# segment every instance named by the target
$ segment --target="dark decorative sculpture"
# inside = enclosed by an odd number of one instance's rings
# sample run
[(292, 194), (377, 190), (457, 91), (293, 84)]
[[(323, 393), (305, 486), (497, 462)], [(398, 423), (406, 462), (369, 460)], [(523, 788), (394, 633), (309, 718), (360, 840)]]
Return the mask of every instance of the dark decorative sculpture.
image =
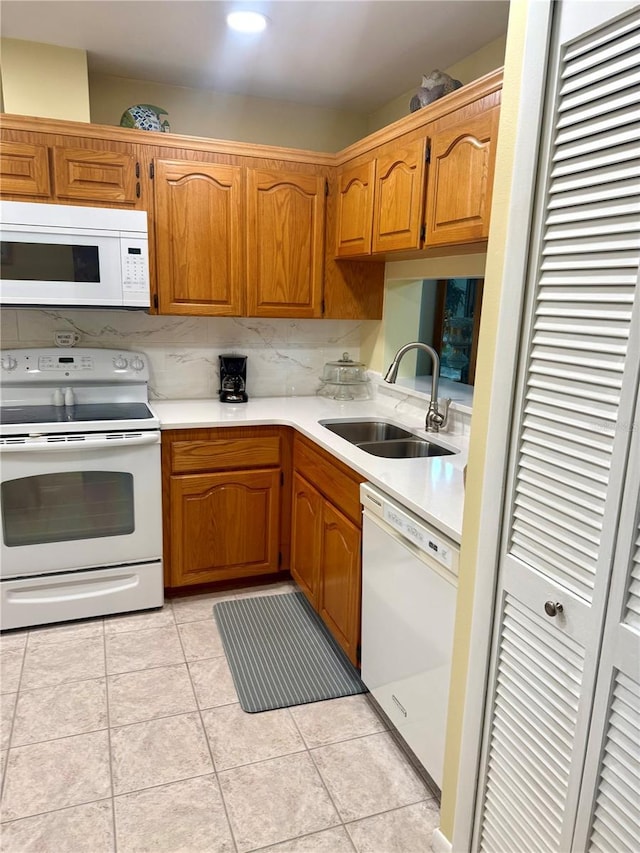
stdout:
[(443, 96), (459, 88), (463, 85), (461, 81), (454, 79), (449, 75), (436, 69), (431, 72), (428, 76), (423, 76), (422, 82), (422, 86), (418, 89), (417, 94), (412, 97), (410, 104), (410, 111), (414, 112), (431, 103)]

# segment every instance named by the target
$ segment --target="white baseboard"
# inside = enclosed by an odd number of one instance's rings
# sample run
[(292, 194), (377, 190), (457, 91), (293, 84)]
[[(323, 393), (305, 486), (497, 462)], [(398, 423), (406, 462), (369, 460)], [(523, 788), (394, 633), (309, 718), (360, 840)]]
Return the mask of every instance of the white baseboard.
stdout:
[(432, 837), (431, 848), (434, 853), (452, 853), (452, 844), (441, 831), (438, 827), (434, 832)]

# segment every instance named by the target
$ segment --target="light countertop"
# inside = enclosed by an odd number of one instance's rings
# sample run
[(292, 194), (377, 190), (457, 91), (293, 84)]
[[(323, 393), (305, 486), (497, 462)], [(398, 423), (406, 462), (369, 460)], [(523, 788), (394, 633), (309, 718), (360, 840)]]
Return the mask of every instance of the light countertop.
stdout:
[(464, 496), (463, 469), (467, 461), (468, 435), (445, 432), (429, 434), (434, 441), (458, 452), (443, 457), (407, 459), (386, 459), (369, 454), (323, 427), (318, 421), (326, 419), (380, 419), (399, 425), (425, 438), (424, 420), (425, 412), (407, 406), (405, 411), (394, 398), (344, 402), (315, 396), (254, 398), (243, 404), (225, 404), (208, 399), (156, 400), (150, 403), (161, 421), (161, 429), (279, 425), (292, 427), (319, 445), (444, 534), (459, 544), (461, 537)]

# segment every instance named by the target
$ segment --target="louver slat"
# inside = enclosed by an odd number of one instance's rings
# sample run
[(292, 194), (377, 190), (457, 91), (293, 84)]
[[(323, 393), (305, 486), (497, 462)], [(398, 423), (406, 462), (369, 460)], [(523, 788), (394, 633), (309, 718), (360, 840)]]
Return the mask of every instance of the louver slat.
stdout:
[(638, 159), (637, 143), (629, 143), (624, 145), (620, 145), (587, 153), (579, 159), (565, 159), (557, 158), (552, 173), (552, 179), (558, 180), (564, 177), (579, 176), (586, 172), (594, 178), (603, 175), (606, 168), (618, 164), (626, 165), (627, 163), (636, 164)]
[(640, 524), (638, 527), (638, 534), (635, 545), (635, 551), (632, 558), (631, 565), (627, 600), (625, 606), (624, 623), (640, 635)]
[[(559, 112), (560, 116), (584, 104), (595, 101), (601, 101), (606, 105), (606, 98), (616, 98), (619, 94), (631, 90), (640, 80), (640, 69), (632, 67), (618, 74), (610, 76), (586, 89), (579, 89), (574, 93), (563, 98), (561, 108)], [(618, 108), (616, 103), (613, 108)], [(564, 120), (560, 117), (560, 123)]]
[[(576, 223), (579, 227), (582, 222), (585, 228), (597, 229), (611, 223), (614, 217), (627, 217), (633, 219), (637, 219), (640, 209), (640, 202), (635, 198), (612, 198), (606, 201), (574, 208), (560, 208), (547, 212), (546, 221), (547, 226), (560, 225), (566, 223)], [(637, 132), (640, 139), (640, 125), (638, 125)]]
[[(638, 831), (640, 824), (640, 761), (638, 757), (638, 745), (640, 741), (640, 685), (632, 681), (621, 672), (617, 672), (615, 678), (592, 824), (589, 851), (595, 853), (609, 853), (614, 850), (618, 853), (637, 853), (640, 842)], [(623, 755), (623, 762), (618, 756)], [(623, 747), (619, 747), (621, 740)]]
[(549, 201), (548, 206), (551, 211), (560, 207), (575, 207), (581, 205), (591, 204), (595, 202), (606, 201), (613, 196), (617, 199), (623, 199), (627, 197), (637, 199), (640, 188), (640, 180), (636, 177), (624, 180), (618, 180), (595, 186), (589, 186), (570, 192), (560, 192), (560, 188), (553, 186), (550, 190), (551, 197)]
[(551, 257), (561, 254), (567, 256), (579, 254), (599, 253), (613, 249), (618, 250), (638, 250), (640, 242), (640, 223), (635, 223), (635, 235), (631, 229), (617, 234), (608, 234), (600, 237), (594, 236), (570, 239), (556, 237), (544, 247), (544, 256)]
[(626, 69), (637, 67), (637, 50), (640, 45), (640, 35), (637, 30), (632, 30), (613, 41), (609, 41), (600, 48), (592, 50), (571, 62), (565, 64), (561, 77), (565, 81), (560, 90), (561, 98), (578, 89), (589, 87), (610, 76), (620, 73)]
[[(626, 126), (629, 118), (629, 110), (635, 111), (640, 100), (640, 95), (632, 88), (615, 99), (606, 99), (605, 101), (591, 102), (566, 113), (558, 124), (558, 136), (556, 142), (560, 146), (588, 137), (615, 132)], [(610, 110), (615, 105), (618, 109)]]
[(567, 69), (572, 69), (574, 61), (588, 54), (593, 55), (593, 51), (603, 45), (608, 44), (637, 29), (640, 22), (640, 13), (636, 12), (614, 21), (583, 37), (575, 39), (571, 44), (566, 47), (564, 58)]
[(632, 122), (627, 114), (626, 122), (608, 131), (596, 135), (592, 134), (584, 138), (578, 136), (574, 139), (556, 147), (552, 156), (552, 163), (573, 159), (576, 164), (579, 158), (588, 159), (598, 153), (604, 153), (618, 146), (637, 145), (639, 121)]
[[(565, 757), (573, 741), (582, 676), (583, 650), (578, 644), (507, 594), (505, 601), (498, 659), (498, 692), (491, 722), (489, 762), (483, 824), (481, 832), (481, 849), (486, 851), (529, 850), (557, 850), (570, 763)], [(563, 750), (558, 751), (558, 737)]]

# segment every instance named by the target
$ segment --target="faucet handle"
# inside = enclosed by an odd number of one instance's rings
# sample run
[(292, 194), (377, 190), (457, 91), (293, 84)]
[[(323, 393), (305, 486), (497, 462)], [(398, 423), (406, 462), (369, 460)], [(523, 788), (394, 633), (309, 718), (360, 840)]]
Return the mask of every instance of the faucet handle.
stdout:
[(426, 431), (438, 431), (446, 427), (448, 420), (449, 408), (452, 401), (451, 398), (444, 398), (440, 401), (443, 407), (443, 412), (439, 408), (439, 404), (438, 400), (431, 400), (427, 414), (426, 421)]

